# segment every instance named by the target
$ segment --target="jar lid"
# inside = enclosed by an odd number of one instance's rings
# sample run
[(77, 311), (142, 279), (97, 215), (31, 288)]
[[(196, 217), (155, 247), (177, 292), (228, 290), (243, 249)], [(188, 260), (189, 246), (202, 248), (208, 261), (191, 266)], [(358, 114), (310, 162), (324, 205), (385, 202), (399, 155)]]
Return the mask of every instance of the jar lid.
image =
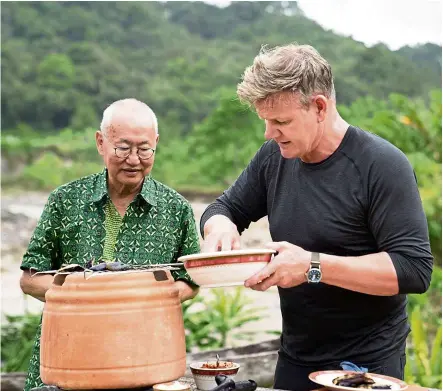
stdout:
[(191, 387), (187, 384), (179, 381), (171, 381), (173, 382), (162, 383), (158, 383), (160, 384), (153, 385), (153, 390), (156, 391), (191, 391)]

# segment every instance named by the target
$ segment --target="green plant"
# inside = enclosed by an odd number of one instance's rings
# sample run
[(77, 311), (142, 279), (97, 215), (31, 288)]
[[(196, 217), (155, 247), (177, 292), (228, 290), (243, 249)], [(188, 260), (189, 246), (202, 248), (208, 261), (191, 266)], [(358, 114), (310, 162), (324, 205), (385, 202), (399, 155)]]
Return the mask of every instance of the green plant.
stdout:
[(442, 326), (440, 325), (432, 342), (431, 347), (429, 347), (427, 330), (422, 321), (421, 316), (421, 307), (416, 305), (411, 314), (411, 347), (408, 348), (408, 355), (405, 370), (405, 379), (408, 384), (419, 384), (420, 386), (441, 389), (442, 385)]
[(243, 295), (243, 290), (240, 286), (231, 291), (223, 289), (212, 289), (210, 298), (205, 300), (201, 296), (197, 296), (194, 300), (183, 304), (184, 321), (186, 334), (187, 351), (195, 349), (211, 349), (222, 348), (235, 342), (251, 340), (253, 332), (244, 331), (240, 328), (246, 324), (261, 319), (260, 313), (263, 308), (259, 307), (249, 307), (252, 301)]
[(413, 310), (418, 307), (420, 308), (421, 320), (427, 330), (428, 334), (434, 335), (441, 324), (442, 308), (441, 309), (442, 295), (442, 269), (435, 265), (433, 270), (431, 282), (428, 291), (423, 294), (412, 294), (408, 295), (408, 309), (409, 317), (411, 320)]
[(6, 315), (6, 323), (1, 326), (1, 360), (2, 364), (1, 368), (2, 372), (23, 372), (27, 371), (28, 365), (30, 360), (35, 337), (40, 323), (41, 315), (37, 314), (25, 313), (27, 314), (16, 316)]

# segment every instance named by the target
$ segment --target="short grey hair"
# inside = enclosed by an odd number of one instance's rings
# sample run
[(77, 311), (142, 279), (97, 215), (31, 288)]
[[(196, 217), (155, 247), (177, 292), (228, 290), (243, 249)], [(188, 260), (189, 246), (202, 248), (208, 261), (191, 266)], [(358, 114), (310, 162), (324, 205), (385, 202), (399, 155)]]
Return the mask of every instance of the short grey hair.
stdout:
[(275, 47), (270, 49), (265, 46), (262, 47), (259, 53), (255, 58), (252, 65), (246, 68), (242, 81), (237, 87), (237, 94), (241, 102), (251, 105), (263, 100), (276, 93), (288, 91), (300, 94), (300, 102), (306, 107), (309, 103), (309, 99), (313, 94), (320, 93), (329, 98), (335, 99), (335, 92), (332, 73), (330, 64), (312, 46), (293, 44)]
[(158, 123), (156, 115), (150, 107), (144, 103), (133, 98), (129, 98), (116, 101), (111, 104), (104, 110), (102, 120), (100, 126), (100, 131), (105, 134), (112, 123), (113, 117), (116, 112), (126, 110), (131, 114), (135, 126), (153, 126), (155, 130), (156, 134), (158, 134)]

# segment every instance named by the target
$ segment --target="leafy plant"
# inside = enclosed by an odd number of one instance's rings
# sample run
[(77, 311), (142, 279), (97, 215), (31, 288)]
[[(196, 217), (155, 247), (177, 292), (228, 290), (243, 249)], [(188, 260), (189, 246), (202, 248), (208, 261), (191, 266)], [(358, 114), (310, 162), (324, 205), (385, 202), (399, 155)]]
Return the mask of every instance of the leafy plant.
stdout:
[(410, 317), (412, 331), (411, 334), (411, 342), (412, 346), (408, 349), (408, 355), (405, 370), (405, 379), (408, 384), (417, 384), (421, 386), (426, 387), (441, 389), (442, 385), (442, 326), (439, 327), (430, 347), (429, 344), (427, 330), (421, 319), (421, 310), (420, 306), (415, 306)]
[(412, 294), (408, 295), (408, 309), (409, 317), (411, 320), (413, 310), (418, 307), (420, 308), (421, 320), (429, 335), (434, 335), (441, 324), (442, 308), (441, 309), (442, 295), (442, 270), (439, 266), (434, 266), (430, 287), (426, 293), (422, 294)]
[(35, 314), (27, 313), (23, 315), (17, 316), (6, 315), (6, 323), (1, 325), (1, 358), (2, 364), (1, 368), (2, 372), (23, 372), (27, 371), (28, 365), (30, 360), (35, 337), (40, 323), (41, 315)]
[(235, 342), (251, 340), (254, 333), (241, 330), (241, 327), (248, 323), (261, 319), (260, 312), (263, 308), (257, 307), (250, 307), (252, 300), (242, 295), (243, 291), (240, 286), (231, 291), (223, 289), (212, 289), (210, 300), (204, 300), (201, 296), (197, 296), (193, 301), (183, 303), (184, 320), (186, 335), (187, 351), (198, 349), (214, 349), (226, 347), (229, 343), (230, 347)]

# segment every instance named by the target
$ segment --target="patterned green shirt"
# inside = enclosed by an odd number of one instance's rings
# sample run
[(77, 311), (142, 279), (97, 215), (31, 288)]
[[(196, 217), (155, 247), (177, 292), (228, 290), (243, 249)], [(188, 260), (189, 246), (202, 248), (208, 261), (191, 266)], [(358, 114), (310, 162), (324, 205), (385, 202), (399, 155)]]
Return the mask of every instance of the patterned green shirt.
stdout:
[[(105, 243), (112, 230), (106, 230), (105, 218), (110, 216), (105, 212), (109, 199), (107, 188), (107, 169), (103, 172), (82, 178), (59, 187), (51, 193), (29, 244), (21, 265), (21, 269), (32, 269), (36, 271), (56, 270), (63, 264), (79, 264), (83, 266), (89, 261), (102, 259)], [(112, 250), (114, 260), (129, 264), (144, 265), (160, 263), (174, 263), (180, 256), (200, 252), (199, 239), (191, 205), (178, 193), (150, 177), (146, 177), (142, 189), (128, 207), (122, 220), (116, 238), (110, 238), (116, 244)], [(39, 369), (41, 324), (36, 338), (25, 387), (25, 391), (42, 385)], [(175, 280), (183, 280), (195, 285), (185, 270), (171, 272)]]

